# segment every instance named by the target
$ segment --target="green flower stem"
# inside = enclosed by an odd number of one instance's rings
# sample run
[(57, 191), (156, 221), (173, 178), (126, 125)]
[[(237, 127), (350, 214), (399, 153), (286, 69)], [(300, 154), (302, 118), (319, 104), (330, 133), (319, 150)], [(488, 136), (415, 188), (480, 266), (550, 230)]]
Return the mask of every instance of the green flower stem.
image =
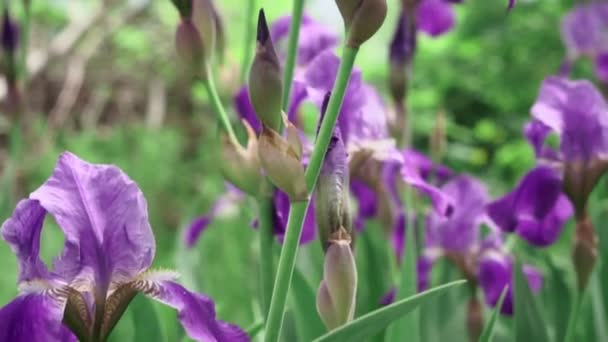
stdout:
[(252, 44), (254, 42), (256, 10), (256, 0), (248, 0), (247, 5), (245, 21), (245, 33), (244, 37), (245, 37), (243, 48), (243, 57), (241, 65), (241, 83), (246, 83), (248, 72), (252, 58), (252, 51), (253, 53)]
[(274, 277), (273, 242), (274, 237), (273, 228), (273, 214), (274, 206), (272, 197), (263, 197), (258, 198), (259, 214), (259, 226), (260, 230), (259, 234), (260, 250), (260, 265), (261, 279), (262, 307), (264, 318), (268, 314), (274, 282)]
[(295, 0), (293, 7), (290, 28), (287, 55), (284, 72), (282, 104), (282, 110), (287, 111), (290, 100), (290, 91), (296, 62), (298, 42), (301, 23), (303, 14), (304, 0)]
[(213, 108), (218, 115), (221, 122), (224, 128), (230, 139), (237, 143), (238, 141), (227, 114), (222, 104), (218, 94), (214, 83), (212, 74), (208, 73), (209, 76), (202, 80), (203, 84), (204, 84), (206, 89)]
[[(294, 269), (303, 222), (306, 213), (309, 206), (310, 200), (291, 203), (287, 226), (287, 230), (280, 256), (270, 309), (267, 320), (265, 342), (275, 342), (279, 340), (288, 293)], [(340, 66), (326, 113), (319, 132), (305, 176), (307, 186), (310, 194), (312, 192), (320, 171), (342, 103), (347, 84), (358, 52), (358, 48), (345, 47)]]
[(584, 295), (584, 290), (582, 291), (578, 291), (575, 295), (574, 304), (570, 313), (570, 314), (566, 331), (565, 336), (564, 342), (574, 342), (575, 340), (576, 325)]

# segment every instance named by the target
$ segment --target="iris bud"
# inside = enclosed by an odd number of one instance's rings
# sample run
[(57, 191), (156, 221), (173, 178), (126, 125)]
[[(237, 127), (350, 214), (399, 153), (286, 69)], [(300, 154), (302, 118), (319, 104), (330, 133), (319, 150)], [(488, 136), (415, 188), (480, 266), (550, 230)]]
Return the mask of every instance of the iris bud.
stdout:
[(178, 56), (189, 72), (202, 77), (206, 77), (207, 68), (205, 64), (204, 49), (198, 30), (190, 19), (183, 18), (178, 27), (176, 33), (176, 47)]
[(416, 29), (415, 16), (402, 10), (393, 39), (390, 45), (389, 55), (390, 69), (389, 82), (392, 98), (397, 103), (402, 103), (406, 96), (408, 72), (416, 49)]
[(210, 0), (192, 0), (192, 5), (191, 18), (194, 25), (198, 31), (204, 47), (204, 53), (207, 61), (212, 60), (210, 55), (214, 50), (215, 46), (216, 26), (216, 12)]
[(248, 134), (247, 148), (242, 147), (239, 143), (231, 139), (227, 136), (224, 136), (223, 141), (221, 160), (221, 171), (225, 179), (233, 184), (242, 191), (253, 196), (259, 196), (261, 191), (264, 191), (263, 185), (265, 181), (261, 173), (261, 166), (257, 151), (258, 149), (258, 143), (256, 135), (254, 131), (245, 119), (243, 122)]
[[(352, 225), (349, 207), (349, 171), (347, 161), (347, 155), (339, 126), (335, 126), (318, 179), (314, 194), (315, 198), (315, 214), (320, 240), (325, 251), (329, 245), (330, 236), (341, 229), (345, 229), (348, 234), (352, 234)], [(321, 124), (330, 96), (329, 92), (325, 97), (322, 109), (317, 131), (320, 129)]]
[(286, 193), (292, 202), (297, 201), (305, 201), (308, 197), (308, 193), (305, 178), (304, 170), (301, 162), (302, 154), (302, 146), (298, 137), (295, 127), (287, 121), (286, 125), (287, 139), (283, 138), (275, 131), (264, 125), (260, 135), (258, 153), (261, 164), (267, 176), (274, 185)]
[(351, 321), (354, 316), (357, 285), (357, 271), (349, 240), (340, 239), (332, 242), (329, 247), (325, 256), (324, 273), (323, 278), (319, 287), (317, 297), (317, 309), (321, 318), (329, 330), (334, 329)]
[(19, 29), (16, 23), (11, 19), (7, 8), (5, 8), (2, 21), (2, 34), (1, 32), (2, 47), (6, 53), (13, 54), (18, 47), (19, 37)]
[(346, 45), (353, 48), (357, 48), (374, 35), (381, 26), (386, 16), (387, 10), (386, 0), (335, 0), (344, 21), (347, 34), (347, 40)]
[(256, 54), (250, 69), (248, 87), (251, 101), (258, 119), (266, 126), (276, 131), (279, 130), (281, 121), (282, 85), (281, 68), (270, 34), (263, 9), (260, 9), (258, 20), (257, 37)]

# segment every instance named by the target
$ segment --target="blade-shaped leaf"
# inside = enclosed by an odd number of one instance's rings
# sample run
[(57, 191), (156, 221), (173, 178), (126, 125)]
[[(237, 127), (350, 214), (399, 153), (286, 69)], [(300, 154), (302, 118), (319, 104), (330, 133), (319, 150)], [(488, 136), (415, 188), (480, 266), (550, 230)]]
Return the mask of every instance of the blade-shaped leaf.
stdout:
[(129, 305), (129, 309), (133, 316), (135, 332), (135, 336), (134, 341), (144, 341), (153, 342), (157, 341), (159, 342), (166, 341), (163, 334), (156, 310), (152, 301), (144, 296), (138, 295), (132, 301)]
[(508, 285), (506, 285), (501, 294), (493, 312), (488, 322), (484, 328), (481, 336), (480, 337), (479, 342), (488, 342), (492, 341), (493, 336), (494, 332), (494, 328), (497, 321), (505, 298), (508, 291)]
[(248, 336), (252, 339), (254, 339), (257, 334), (262, 330), (264, 326), (264, 322), (263, 321), (259, 321), (254, 323), (245, 330)]
[[(401, 270), (399, 286), (397, 290), (396, 298), (397, 300), (409, 297), (417, 293), (417, 267), (416, 238), (414, 232), (416, 226), (406, 223), (406, 237), (404, 255), (401, 265)], [(416, 342), (420, 340), (420, 310), (415, 311), (390, 325), (387, 332), (387, 341), (402, 341), (406, 340), (410, 342)]]
[(465, 284), (466, 280), (461, 280), (436, 287), (424, 292), (415, 295), (374, 311), (358, 318), (349, 323), (322, 336), (314, 341), (318, 342), (347, 341), (362, 341), (381, 330), (393, 322), (428, 302), (429, 299), (442, 294), (448, 290), (456, 287)]
[(515, 302), (514, 310), (515, 318), (515, 341), (519, 342), (536, 341), (550, 341), (547, 332), (545, 323), (535, 298), (528, 285), (527, 279), (523, 272), (522, 264), (520, 260), (516, 258), (516, 260), (513, 271), (514, 275), (515, 286), (514, 290)]

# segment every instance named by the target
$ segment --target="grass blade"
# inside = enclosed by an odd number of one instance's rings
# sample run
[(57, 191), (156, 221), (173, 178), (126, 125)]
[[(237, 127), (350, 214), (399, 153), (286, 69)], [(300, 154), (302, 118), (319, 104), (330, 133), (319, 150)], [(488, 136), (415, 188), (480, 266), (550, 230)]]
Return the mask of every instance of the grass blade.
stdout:
[(481, 336), (478, 342), (488, 342), (492, 341), (493, 336), (494, 332), (494, 328), (497, 321), (505, 298), (508, 291), (508, 285), (506, 285), (501, 294), (493, 312), (488, 322), (484, 328)]

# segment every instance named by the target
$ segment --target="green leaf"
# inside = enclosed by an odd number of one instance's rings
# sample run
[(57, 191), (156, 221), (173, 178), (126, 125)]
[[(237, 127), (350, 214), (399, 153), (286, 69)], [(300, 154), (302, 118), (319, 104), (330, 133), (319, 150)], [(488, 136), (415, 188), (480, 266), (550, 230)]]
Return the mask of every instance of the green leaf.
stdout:
[(488, 342), (492, 341), (494, 332), (494, 328), (497, 321), (505, 298), (508, 291), (509, 285), (506, 285), (503, 290), (488, 322), (484, 328), (481, 336), (479, 340), (481, 342)]
[(358, 318), (345, 325), (326, 334), (315, 340), (317, 342), (346, 341), (362, 341), (381, 330), (396, 320), (416, 309), (421, 305), (425, 304), (432, 298), (444, 293), (449, 289), (465, 284), (466, 280), (459, 280), (429, 290), (415, 295), (374, 311)]
[(259, 321), (254, 323), (246, 329), (245, 330), (245, 331), (250, 338), (253, 339), (254, 339), (257, 334), (262, 330), (264, 326), (264, 322), (263, 321)]
[(162, 342), (166, 340), (163, 335), (157, 313), (153, 303), (150, 299), (142, 295), (137, 295), (129, 305), (129, 308), (133, 316), (135, 331), (135, 336), (134, 341)]
[(523, 272), (521, 261), (517, 258), (513, 270), (514, 273), (515, 287), (514, 297), (515, 295), (515, 304), (514, 308), (515, 314), (515, 341), (519, 342), (536, 341), (550, 341), (542, 315), (535, 298), (528, 285), (527, 279)]
[(319, 336), (327, 331), (324, 325), (321, 321), (316, 308), (316, 292), (309, 284), (298, 268), (296, 267), (293, 274), (292, 281), (292, 308), (298, 334), (301, 340), (306, 341), (310, 341)]
[[(417, 267), (416, 262), (417, 260), (415, 230), (415, 225), (406, 222), (406, 237), (404, 255), (401, 265), (401, 277), (397, 291), (396, 298), (398, 300), (411, 296), (417, 293)], [(387, 332), (387, 341), (402, 341), (406, 340), (410, 342), (415, 342), (420, 340), (420, 311), (416, 310), (411, 314), (402, 318), (397, 322), (394, 322), (389, 328)]]

